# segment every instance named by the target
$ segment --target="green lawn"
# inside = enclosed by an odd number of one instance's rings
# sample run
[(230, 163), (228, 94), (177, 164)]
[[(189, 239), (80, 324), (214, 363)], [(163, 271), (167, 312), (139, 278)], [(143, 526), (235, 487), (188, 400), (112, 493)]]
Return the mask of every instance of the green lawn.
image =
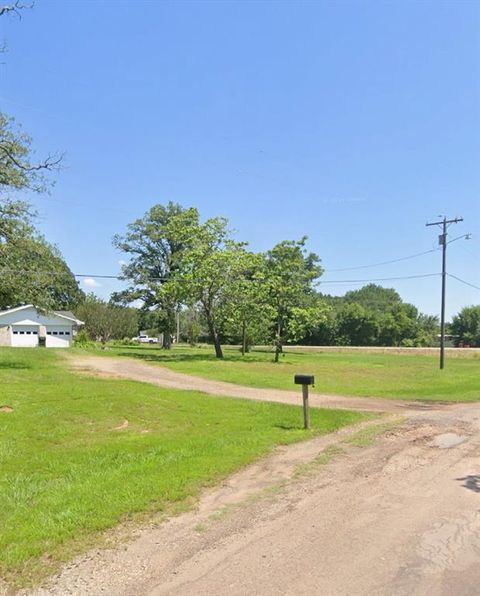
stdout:
[[(56, 565), (98, 538), (98, 531), (111, 527), (122, 520), (136, 518), (146, 512), (171, 511), (172, 503), (185, 505), (204, 486), (211, 484), (269, 451), (276, 445), (294, 442), (315, 434), (332, 432), (342, 426), (367, 419), (369, 415), (345, 411), (315, 410), (311, 412), (313, 428), (309, 433), (302, 429), (302, 413), (300, 407), (210, 396), (203, 393), (169, 390), (137, 382), (102, 379), (67, 372), (65, 361), (56, 350), (0, 348), (0, 406), (10, 406), (14, 411), (0, 411), (0, 575), (14, 583), (23, 583)], [(126, 418), (129, 423), (127, 428), (115, 430)]]
[(259, 387), (293, 389), (293, 375), (298, 372), (313, 373), (316, 379), (315, 391), (325, 393), (407, 399), (469, 401), (480, 400), (480, 354), (465, 352), (465, 357), (447, 356), (446, 367), (442, 372), (438, 368), (438, 356), (414, 353), (410, 354), (351, 352), (286, 352), (278, 364), (272, 363), (272, 353), (254, 351), (243, 358), (237, 349), (226, 349), (224, 361), (215, 359), (212, 347), (196, 348), (177, 347), (169, 352), (155, 346), (114, 347), (106, 351), (105, 355), (118, 355), (138, 358), (148, 362), (157, 363), (179, 371), (204, 377)]

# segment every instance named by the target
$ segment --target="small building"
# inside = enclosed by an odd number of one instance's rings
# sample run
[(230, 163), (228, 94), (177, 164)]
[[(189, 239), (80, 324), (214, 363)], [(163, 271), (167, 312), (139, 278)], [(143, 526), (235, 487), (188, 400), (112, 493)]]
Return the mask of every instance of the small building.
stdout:
[(42, 345), (47, 347), (66, 348), (72, 345), (74, 335), (79, 326), (83, 325), (82, 321), (78, 320), (71, 311), (56, 311), (44, 312), (31, 305), (25, 305), (0, 312), (0, 346), (35, 347)]

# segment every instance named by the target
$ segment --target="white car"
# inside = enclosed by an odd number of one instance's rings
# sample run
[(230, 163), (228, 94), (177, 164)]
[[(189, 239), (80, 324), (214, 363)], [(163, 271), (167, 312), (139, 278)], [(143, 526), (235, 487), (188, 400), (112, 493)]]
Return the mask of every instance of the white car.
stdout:
[(147, 335), (139, 335), (139, 336), (132, 339), (141, 343), (147, 343), (154, 344), (158, 343), (158, 338), (156, 337), (150, 337)]

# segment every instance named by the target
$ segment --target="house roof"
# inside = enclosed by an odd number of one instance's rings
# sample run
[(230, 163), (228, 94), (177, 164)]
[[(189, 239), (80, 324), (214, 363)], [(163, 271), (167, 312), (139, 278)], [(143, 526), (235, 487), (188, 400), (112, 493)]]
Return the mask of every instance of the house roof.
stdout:
[(23, 320), (17, 321), (14, 323), (12, 323), (12, 326), (22, 326), (26, 325), (31, 326), (40, 326), (40, 323), (31, 319), (25, 319)]
[[(84, 323), (76, 318), (74, 314), (70, 311), (53, 311), (53, 314), (59, 317), (73, 322), (78, 325), (83, 325)], [(38, 308), (31, 304), (21, 306), (5, 310), (6, 311), (0, 311), (0, 317), (9, 314), (23, 310), (29, 309), (30, 308), (34, 308), (38, 313)]]

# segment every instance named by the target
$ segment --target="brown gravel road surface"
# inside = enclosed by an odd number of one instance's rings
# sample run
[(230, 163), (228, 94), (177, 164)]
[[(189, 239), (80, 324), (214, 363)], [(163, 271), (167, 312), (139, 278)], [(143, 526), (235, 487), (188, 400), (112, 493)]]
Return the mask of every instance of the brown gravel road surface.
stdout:
[[(33, 593), (39, 596), (54, 595), (165, 596), (276, 596), (285, 595), (360, 596), (479, 596), (480, 586), (480, 405), (468, 404), (426, 411), (404, 410), (401, 418), (391, 413), (386, 416), (396, 423), (364, 447), (350, 440), (359, 427), (278, 449), (270, 456), (229, 477), (221, 486), (204, 492), (195, 510), (159, 523), (135, 529), (133, 538), (108, 550), (95, 550), (75, 560), (47, 585)], [(110, 360), (100, 358), (102, 371)], [(113, 367), (108, 374), (118, 374)]]

